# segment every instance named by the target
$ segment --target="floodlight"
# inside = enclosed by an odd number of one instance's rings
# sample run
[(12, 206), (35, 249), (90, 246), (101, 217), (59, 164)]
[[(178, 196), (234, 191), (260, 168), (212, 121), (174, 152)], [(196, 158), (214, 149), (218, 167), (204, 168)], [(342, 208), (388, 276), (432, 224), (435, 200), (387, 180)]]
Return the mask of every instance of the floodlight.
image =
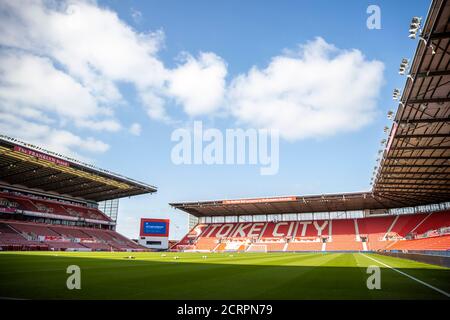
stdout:
[(421, 22), (422, 18), (418, 17), (413, 17), (409, 28), (409, 36), (407, 36), (411, 39), (415, 39), (419, 30), (421, 26)]
[(404, 75), (408, 68), (409, 64), (409, 60), (407, 58), (403, 58), (401, 62), (399, 70), (399, 74)]
[(394, 88), (393, 94), (392, 96), (394, 100), (398, 100), (400, 97), (400, 90), (396, 88), (395, 90)]
[[(390, 120), (392, 120), (394, 117), (394, 112), (390, 110), (389, 110), (387, 114), (387, 118)], [(385, 127), (385, 132), (388, 132), (386, 131), (390, 129), (386, 127)]]

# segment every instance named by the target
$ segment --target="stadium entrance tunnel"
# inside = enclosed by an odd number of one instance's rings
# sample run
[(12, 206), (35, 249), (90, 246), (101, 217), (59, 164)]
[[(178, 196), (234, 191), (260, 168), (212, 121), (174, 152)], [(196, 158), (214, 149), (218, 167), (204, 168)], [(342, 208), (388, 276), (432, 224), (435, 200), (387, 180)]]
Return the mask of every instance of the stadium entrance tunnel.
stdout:
[[(367, 289), (368, 267), (377, 264), (365, 255), (357, 253), (302, 254), (296, 253), (260, 254), (209, 254), (204, 258), (205, 254), (168, 253), (163, 256), (159, 253), (143, 253), (133, 254), (137, 259), (126, 259), (127, 253), (96, 253), (10, 252), (0, 254), (0, 297), (31, 299), (243, 299), (449, 299), (446, 296), (385, 266), (379, 265), (381, 269), (381, 290), (371, 290)], [(397, 258), (372, 255), (378, 260), (403, 272), (446, 292), (450, 292), (450, 269)], [(68, 275), (65, 269), (70, 265), (79, 266), (81, 271), (81, 290), (68, 290), (65, 285)]]

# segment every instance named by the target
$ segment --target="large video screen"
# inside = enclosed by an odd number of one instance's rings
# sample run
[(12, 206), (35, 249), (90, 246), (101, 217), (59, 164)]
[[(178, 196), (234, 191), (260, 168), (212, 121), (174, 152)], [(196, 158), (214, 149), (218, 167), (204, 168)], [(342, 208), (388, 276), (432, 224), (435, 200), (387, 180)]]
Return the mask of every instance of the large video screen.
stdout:
[(141, 219), (141, 236), (168, 236), (169, 228), (169, 221), (167, 220), (145, 219)]

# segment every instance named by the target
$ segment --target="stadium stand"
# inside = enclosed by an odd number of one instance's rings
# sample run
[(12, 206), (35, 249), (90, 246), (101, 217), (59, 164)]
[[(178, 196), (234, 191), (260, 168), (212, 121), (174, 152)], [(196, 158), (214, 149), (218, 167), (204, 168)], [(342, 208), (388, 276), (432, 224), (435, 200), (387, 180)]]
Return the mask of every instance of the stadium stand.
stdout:
[(303, 221), (224, 223), (200, 224), (194, 227), (173, 249), (178, 250), (221, 251), (236, 251), (240, 250), (257, 251), (367, 251), (415, 249), (419, 247), (431, 250), (450, 250), (449, 241), (446, 232), (450, 233), (450, 229), (444, 232), (438, 232), (450, 227), (450, 211), (423, 214), (394, 215), (349, 219), (341, 219), (310, 221)]
[(47, 247), (53, 250), (84, 249), (90, 249), (94, 251), (106, 251), (115, 250), (119, 251), (134, 250), (140, 250), (144, 249), (132, 241), (124, 237), (115, 231), (63, 226), (56, 226), (49, 224), (43, 224), (26, 221), (18, 221), (2, 220), (0, 223), (0, 246), (3, 250), (7, 250), (11, 245), (16, 244), (27, 250), (33, 250), (36, 246)]
[(375, 217), (368, 219), (357, 219), (358, 226), (360, 234), (360, 237), (365, 237), (366, 239), (367, 246), (369, 250), (379, 250), (384, 248), (387, 244), (385, 238), (385, 236), (388, 232), (391, 225), (393, 224), (395, 217), (391, 216), (385, 217)]
[[(99, 202), (155, 192), (156, 188), (129, 178), (86, 164), (20, 141), (16, 139), (0, 135), (0, 250), (67, 250), (90, 251), (106, 250), (123, 251), (141, 251), (146, 249), (116, 232), (116, 221), (99, 210)], [(117, 217), (116, 213), (112, 216)]]
[(400, 240), (394, 243), (393, 245), (388, 248), (391, 250), (435, 250), (442, 251), (449, 250), (450, 246), (450, 235), (445, 235), (443, 236), (437, 236), (433, 237), (423, 238), (408, 240), (403, 240), (405, 241)]
[(322, 249), (323, 243), (318, 241), (304, 241), (302, 242), (290, 242), (289, 241), (288, 246), (286, 251), (322, 251)]

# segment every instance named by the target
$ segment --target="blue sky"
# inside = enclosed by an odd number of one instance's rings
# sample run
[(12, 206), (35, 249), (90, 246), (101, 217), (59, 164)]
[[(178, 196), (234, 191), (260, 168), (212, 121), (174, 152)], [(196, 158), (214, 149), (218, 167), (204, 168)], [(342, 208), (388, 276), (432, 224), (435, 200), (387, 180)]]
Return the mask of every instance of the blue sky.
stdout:
[[(39, 2), (25, 9), (7, 1), (0, 8), (0, 19), (7, 13), (30, 27), (46, 21), (51, 24), (31, 35), (11, 20), (2, 19), (0, 31), (9, 30), (1, 45), (0, 68), (8, 76), (8, 66), (16, 64), (33, 79), (21, 79), (18, 71), (1, 80), (29, 90), (15, 92), (10, 88), (0, 87), (0, 131), (94, 163), (99, 166), (157, 186), (158, 193), (120, 200), (118, 230), (130, 237), (137, 237), (139, 217), (170, 218), (172, 222), (171, 238), (180, 238), (187, 230), (187, 216), (172, 209), (167, 203), (180, 201), (361, 191), (370, 189), (369, 183), (385, 125), (390, 125), (385, 112), (396, 107), (391, 97), (393, 88), (403, 88), (405, 78), (397, 74), (401, 58), (411, 58), (418, 41), (408, 39), (408, 26), (413, 16), (426, 16), (430, 1), (213, 1), (111, 1), (64, 3), (58, 8)], [(271, 176), (261, 176), (257, 165), (174, 165), (169, 157), (174, 144), (170, 139), (171, 133), (180, 126), (189, 128), (194, 120), (202, 120), (205, 126), (224, 130), (228, 128), (263, 128), (267, 125), (281, 126), (279, 173)], [(357, 100), (343, 100), (330, 89), (330, 97), (345, 120), (337, 127), (317, 123), (309, 129), (288, 131), (285, 127), (304, 127), (309, 118), (279, 119), (274, 125), (269, 117), (256, 121), (259, 111), (257, 103), (248, 108), (244, 102), (268, 101), (262, 108), (268, 112), (274, 111), (270, 101), (287, 103), (303, 101), (303, 86), (311, 96), (322, 81), (326, 84), (328, 79), (338, 82), (347, 69), (356, 83), (343, 84), (342, 97), (358, 96)], [(308, 43), (317, 44), (306, 48), (329, 51), (323, 61), (325, 66), (341, 57), (348, 57), (354, 64), (340, 66), (329, 74), (323, 67), (314, 74), (314, 59), (308, 60), (302, 56)], [(287, 102), (278, 92), (262, 97), (250, 90), (261, 83), (250, 76), (252, 68), (264, 79), (265, 87), (281, 86), (296, 98)], [(193, 75), (193, 89), (186, 92), (176, 86), (178, 71), (187, 71), (182, 75), (191, 76), (188, 66), (211, 70), (212, 79)], [(369, 30), (366, 26), (367, 8), (372, 3), (381, 8), (381, 30)], [(275, 57), (290, 58), (300, 72), (292, 78), (283, 79), (283, 64), (273, 64)], [(66, 14), (71, 5), (75, 7), (73, 17), (79, 17), (89, 28), (80, 27)], [(154, 96), (145, 100), (149, 91), (163, 101), (163, 106), (155, 112)], [(46, 91), (61, 94), (47, 103)], [(79, 108), (84, 115), (80, 118), (67, 111)], [(318, 82), (311, 83), (304, 79), (317, 76)], [(351, 55), (355, 48), (361, 55)], [(139, 129), (131, 130), (133, 123)], [(207, 101), (197, 99), (207, 96)]]

